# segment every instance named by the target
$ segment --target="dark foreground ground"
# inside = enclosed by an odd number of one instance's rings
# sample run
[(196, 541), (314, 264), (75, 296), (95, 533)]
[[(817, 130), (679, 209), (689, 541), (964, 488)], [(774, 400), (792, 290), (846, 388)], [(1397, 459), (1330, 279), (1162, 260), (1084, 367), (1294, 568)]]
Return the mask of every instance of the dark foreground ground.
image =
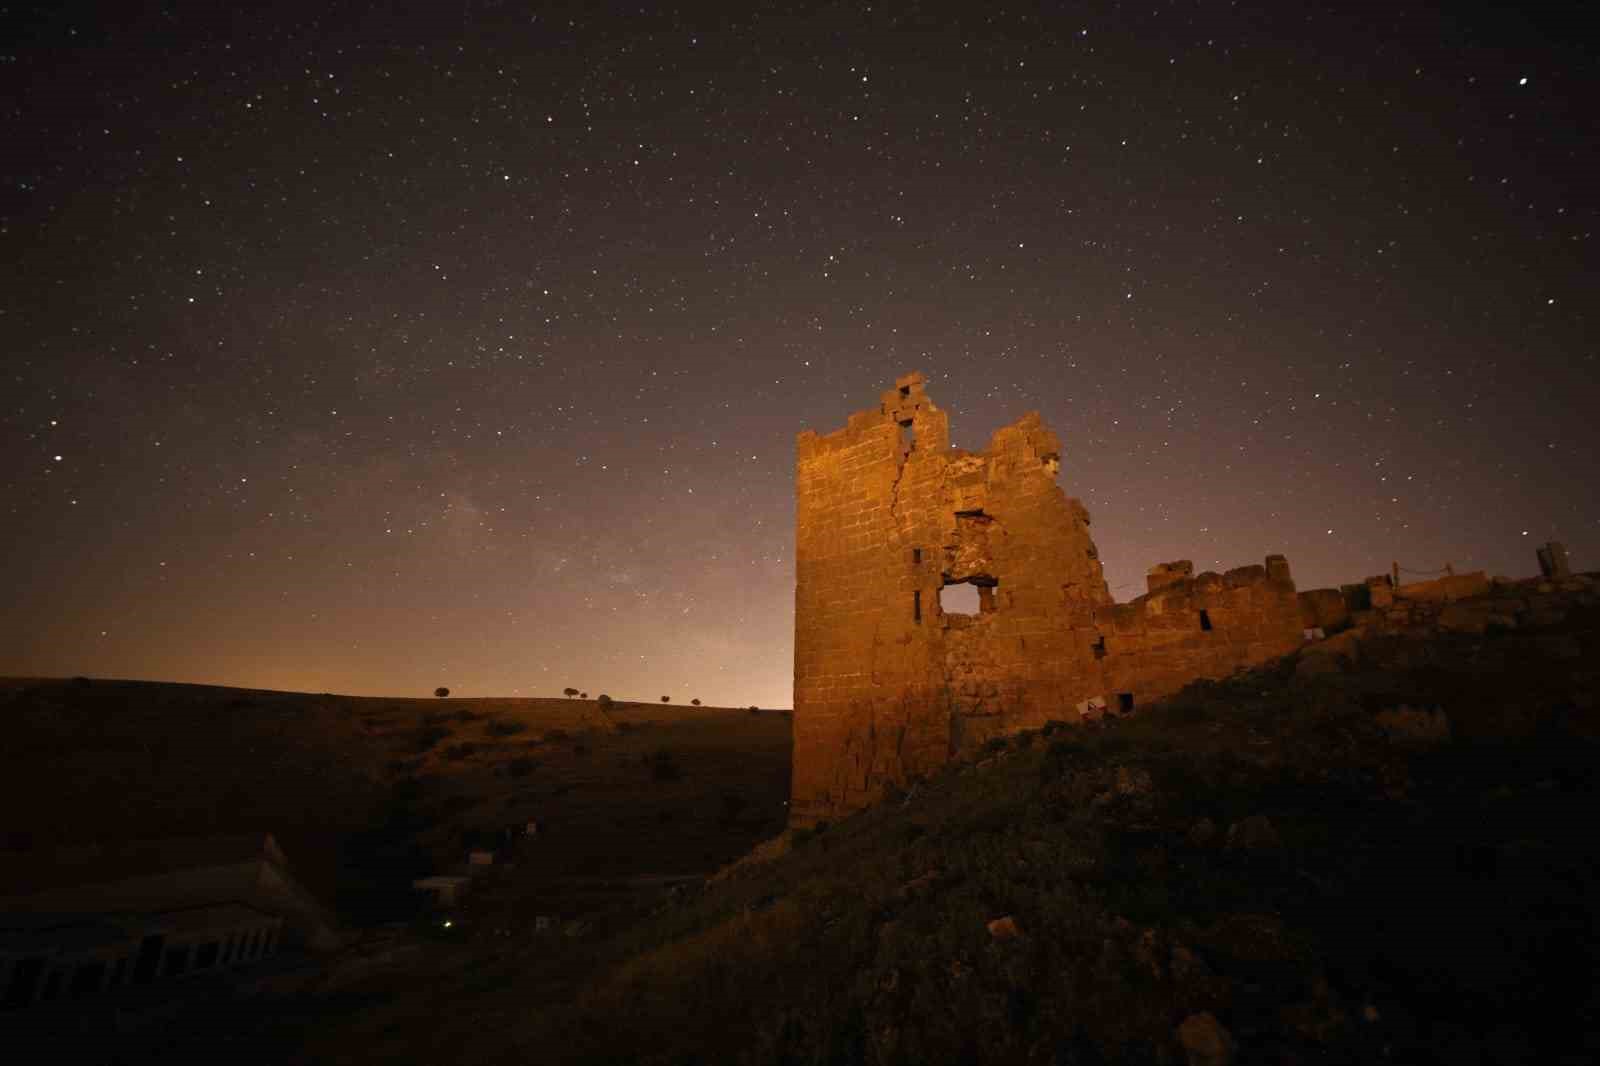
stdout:
[(937, 1063), (1262, 1062), (1590, 1063), (1600, 1050), (1597, 740), (1596, 677), (1600, 614), (1592, 604), (1543, 615), (1546, 623), (1484, 633), (1372, 637), (1354, 662), (1295, 663), (1192, 688), (1167, 704), (1097, 729), (1059, 727), (1016, 738), (844, 823), (796, 835), (790, 853), (690, 890), (665, 886), (569, 935), (507, 936), (492, 907), (466, 919), (409, 964), (326, 994), (214, 1013), (143, 1059), (167, 1062), (197, 1045), (235, 1061), (481, 1063)]
[[(606, 835), (607, 848), (556, 850), (583, 919), (537, 929), (533, 858), (485, 888), (447, 930), (438, 919), (408, 925), (392, 960), (285, 997), (217, 1003), (153, 1030), (51, 1051), (55, 1061), (310, 1063), (1345, 1063), (1591, 1063), (1600, 1055), (1600, 864), (1597, 682), (1600, 612), (1587, 592), (1468, 632), (1404, 633), (1338, 641), (1265, 670), (1191, 688), (1166, 704), (1097, 728), (1060, 726), (1011, 739), (844, 823), (796, 834), (787, 853), (708, 882), (685, 876), (774, 820), (757, 808), (774, 761), (737, 754), (764, 735), (761, 716), (722, 711), (693, 723), (699, 742), (663, 745), (669, 725), (636, 723), (577, 755), (571, 737), (538, 742), (561, 754), (527, 772), (551, 801), (600, 753), (591, 785), (606, 801), (570, 817)], [(378, 806), (397, 833), (412, 814), (448, 837), (448, 795), (476, 796), (468, 813), (505, 799), (472, 790), (522, 781), (494, 773), (515, 749), (450, 756), (442, 742), (420, 765), (377, 765)], [(488, 743), (488, 720), (470, 719), (452, 743)], [(422, 721), (398, 720), (394, 743), (417, 747)]]

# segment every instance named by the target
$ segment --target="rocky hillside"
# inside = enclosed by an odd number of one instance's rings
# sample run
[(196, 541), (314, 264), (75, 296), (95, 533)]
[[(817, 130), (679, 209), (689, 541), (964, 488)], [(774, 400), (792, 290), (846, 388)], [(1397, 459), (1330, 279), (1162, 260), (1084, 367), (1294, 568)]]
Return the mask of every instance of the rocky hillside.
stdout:
[(607, 932), (513, 944), (468, 912), (466, 940), (438, 948), (420, 971), (373, 980), (336, 1001), (308, 998), (234, 1044), (345, 1061), (648, 1063), (1581, 1062), (1600, 1044), (1599, 840), (1588, 812), (1600, 806), (1596, 669), (1600, 659), (1600, 607), (1588, 578), (1565, 588), (1499, 587), (1465, 624), (1418, 618), (1408, 627), (1367, 624), (1266, 670), (1192, 687), (1164, 705), (1093, 728), (1059, 726), (991, 745), (977, 763), (951, 767), (890, 803), (794, 838), (781, 858), (744, 865), (695, 892), (672, 894)]

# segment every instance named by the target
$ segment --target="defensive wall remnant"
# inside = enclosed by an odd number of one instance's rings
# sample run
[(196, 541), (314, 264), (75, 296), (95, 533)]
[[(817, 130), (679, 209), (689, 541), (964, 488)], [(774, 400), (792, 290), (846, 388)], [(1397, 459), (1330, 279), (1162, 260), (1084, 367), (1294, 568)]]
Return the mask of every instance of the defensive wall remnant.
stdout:
[[(900, 377), (875, 408), (851, 414), (846, 427), (826, 435), (803, 431), (797, 441), (797, 566), (792, 824), (803, 827), (856, 809), (999, 734), (1122, 710), (1171, 694), (1197, 678), (1216, 677), (1290, 653), (1302, 643), (1301, 609), (1286, 559), (1278, 555), (1228, 572), (1195, 574), (1188, 560), (1152, 567), (1146, 594), (1128, 603), (1114, 603), (1104, 579), (1086, 508), (1056, 485), (1062, 446), (1035, 412), (993, 433), (988, 449), (975, 453), (950, 448), (947, 415), (929, 399), (920, 373)], [(963, 583), (977, 587), (977, 612), (956, 614), (941, 605), (941, 590)]]

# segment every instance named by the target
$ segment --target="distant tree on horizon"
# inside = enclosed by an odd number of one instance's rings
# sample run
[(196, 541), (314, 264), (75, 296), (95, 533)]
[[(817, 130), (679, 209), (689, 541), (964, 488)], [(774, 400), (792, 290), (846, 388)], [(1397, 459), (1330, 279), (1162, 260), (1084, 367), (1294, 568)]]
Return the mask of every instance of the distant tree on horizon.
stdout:
[(695, 698), (691, 700), (692, 705), (697, 706), (701, 706), (701, 699)]
[(669, 703), (671, 698), (670, 696), (664, 695), (659, 698), (662, 703)]
[(603, 693), (598, 696), (597, 701), (598, 705), (604, 710), (609, 709), (613, 702), (612, 698), (607, 694)]
[(577, 696), (579, 691), (578, 689), (572, 687), (563, 688), (563, 694), (569, 699)]
[(441, 686), (435, 689), (434, 692), (435, 697), (444, 698), (449, 696), (450, 690), (446, 687)]
[(580, 699), (588, 699), (588, 692), (582, 692), (578, 695)]

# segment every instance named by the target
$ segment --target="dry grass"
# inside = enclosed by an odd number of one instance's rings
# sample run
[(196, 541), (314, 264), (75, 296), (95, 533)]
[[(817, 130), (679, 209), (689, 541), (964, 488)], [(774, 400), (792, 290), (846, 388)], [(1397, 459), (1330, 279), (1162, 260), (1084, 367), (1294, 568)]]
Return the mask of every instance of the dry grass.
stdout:
[[(779, 713), (615, 703), (603, 712), (595, 701), (556, 699), (397, 699), (350, 697), (141, 682), (0, 680), (0, 808), (10, 811), (0, 849), (38, 853), (58, 845), (100, 840), (256, 831), (275, 832), (302, 880), (356, 923), (390, 917), (409, 896), (409, 877), (462, 862), (469, 846), (504, 846), (503, 829), (537, 819), (544, 832), (516, 848), (517, 868), (500, 872), (495, 894), (537, 909), (556, 895), (564, 908), (575, 905), (565, 884), (575, 878), (627, 879), (710, 872), (775, 831), (784, 821), (790, 751), (790, 720)], [(646, 759), (667, 750), (681, 774), (676, 781), (656, 781)], [(722, 796), (742, 796), (743, 815), (730, 823)]]

